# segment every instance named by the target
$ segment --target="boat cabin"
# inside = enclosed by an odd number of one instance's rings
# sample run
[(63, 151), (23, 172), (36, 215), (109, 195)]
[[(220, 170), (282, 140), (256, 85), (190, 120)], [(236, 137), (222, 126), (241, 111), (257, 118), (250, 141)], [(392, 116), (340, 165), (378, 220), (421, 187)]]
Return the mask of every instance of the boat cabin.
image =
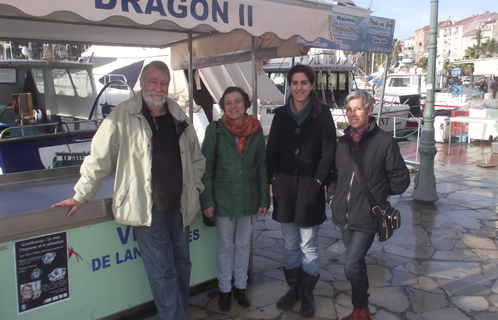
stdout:
[[(78, 164), (90, 149), (90, 141), (99, 125), (102, 117), (100, 108), (92, 109), (97, 95), (92, 71), (93, 65), (85, 63), (46, 60), (2, 60), (0, 64), (0, 174), (45, 169), (56, 163), (61, 164), (64, 158), (67, 164)], [(67, 152), (69, 156), (63, 154), (59, 162), (55, 161), (56, 153)]]

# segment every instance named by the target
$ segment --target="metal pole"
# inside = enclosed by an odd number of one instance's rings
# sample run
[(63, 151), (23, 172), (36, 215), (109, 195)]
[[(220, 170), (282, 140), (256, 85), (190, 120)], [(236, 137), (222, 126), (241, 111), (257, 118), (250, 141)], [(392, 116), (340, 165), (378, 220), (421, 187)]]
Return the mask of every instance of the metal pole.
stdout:
[(380, 120), (382, 113), (382, 111), (384, 100), (385, 87), (387, 80), (387, 74), (389, 58), (389, 55), (386, 55), (386, 58), (384, 67), (384, 71), (382, 79), (381, 95), (380, 96), (378, 113), (377, 118), (377, 124), (380, 128)]
[(375, 53), (372, 53), (372, 59), (371, 72), (374, 73), (374, 65), (375, 57)]
[(192, 123), (193, 123), (193, 93), (194, 87), (193, 66), (193, 59), (192, 38), (192, 31), (190, 30), (186, 33), (188, 33), (188, 66), (189, 64), (188, 71), (189, 93), (188, 92), (189, 102), (189, 117)]
[(413, 199), (426, 202), (433, 202), (438, 200), (436, 188), (436, 181), (434, 173), (434, 159), (437, 152), (435, 145), (434, 122), (435, 83), (436, 67), (437, 31), (438, 0), (431, 0), (431, 21), (430, 26), (428, 67), (427, 80), (427, 93), (423, 116), (424, 125), (423, 128), (422, 139), (419, 150), (420, 154), (420, 163), (419, 172), (415, 180), (414, 190), (412, 194)]
[(417, 145), (416, 154), (416, 158), (415, 160), (417, 164), (418, 162), (419, 145), (420, 143), (420, 131), (421, 123), (418, 119), (417, 124), (418, 122), (417, 138)]
[(257, 52), (257, 39), (256, 37), (252, 37), (252, 89), (253, 93), (252, 98), (252, 114), (254, 119), (257, 119), (258, 113), (258, 104), (257, 97), (258, 99), (257, 84), (258, 69)]

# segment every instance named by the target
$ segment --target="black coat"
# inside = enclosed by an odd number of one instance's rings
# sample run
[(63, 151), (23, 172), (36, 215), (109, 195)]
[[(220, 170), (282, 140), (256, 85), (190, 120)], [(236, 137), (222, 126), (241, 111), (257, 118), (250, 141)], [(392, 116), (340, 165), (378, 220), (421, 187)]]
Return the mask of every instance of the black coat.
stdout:
[(276, 109), (269, 136), (267, 147), (267, 154), (268, 172), (273, 191), (273, 219), (282, 223), (288, 223), (292, 222), (301, 227), (317, 226), (325, 221), (325, 192), (322, 184), (326, 184), (333, 166), (336, 143), (336, 129), (329, 109), (326, 105), (321, 106), (321, 113), (315, 118), (312, 111), (303, 123), (299, 126), (288, 112), (289, 104)]
[(329, 200), (332, 196), (332, 221), (341, 228), (371, 233), (377, 232), (377, 223), (372, 213), (370, 204), (357, 180), (353, 175), (353, 168), (350, 156), (349, 149), (353, 147), (355, 160), (363, 179), (377, 202), (381, 206), (386, 203), (388, 195), (402, 194), (408, 187), (410, 183), (410, 175), (395, 139), (378, 127), (375, 122), (375, 118), (371, 118), (370, 128), (364, 134), (357, 148), (350, 134), (349, 127), (345, 130), (345, 135), (339, 139), (336, 152), (335, 162), (337, 178), (329, 185), (327, 193)]

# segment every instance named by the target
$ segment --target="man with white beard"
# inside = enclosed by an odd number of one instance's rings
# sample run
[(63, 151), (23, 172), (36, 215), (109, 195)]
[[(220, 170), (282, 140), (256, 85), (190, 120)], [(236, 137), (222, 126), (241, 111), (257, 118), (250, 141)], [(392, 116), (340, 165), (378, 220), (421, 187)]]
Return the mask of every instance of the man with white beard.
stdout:
[(74, 197), (53, 205), (53, 207), (69, 207), (68, 218), (86, 203), (90, 202), (99, 188), (101, 180), (115, 169), (115, 182), (113, 200), (113, 212), (116, 223), (133, 226), (154, 299), (161, 319), (177, 320), (186, 318), (186, 309), (188, 305), (191, 265), (189, 251), (189, 225), (193, 222), (200, 210), (199, 195), (204, 189), (201, 179), (205, 168), (205, 159), (201, 152), (193, 125), (177, 103), (167, 97), (170, 78), (169, 70), (166, 64), (160, 61), (154, 61), (144, 67), (140, 78), (141, 90), (130, 99), (119, 104), (105, 119), (92, 140), (91, 153), (85, 159), (80, 169), (81, 176), (75, 187)]

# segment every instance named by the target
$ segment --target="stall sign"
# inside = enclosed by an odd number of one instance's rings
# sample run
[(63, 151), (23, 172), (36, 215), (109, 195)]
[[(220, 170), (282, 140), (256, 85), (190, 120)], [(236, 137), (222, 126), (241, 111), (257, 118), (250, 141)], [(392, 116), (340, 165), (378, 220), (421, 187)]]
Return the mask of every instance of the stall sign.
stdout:
[(69, 287), (67, 245), (67, 232), (61, 232), (23, 240), (16, 242), (14, 248), (18, 311), (19, 314), (69, 299)]

